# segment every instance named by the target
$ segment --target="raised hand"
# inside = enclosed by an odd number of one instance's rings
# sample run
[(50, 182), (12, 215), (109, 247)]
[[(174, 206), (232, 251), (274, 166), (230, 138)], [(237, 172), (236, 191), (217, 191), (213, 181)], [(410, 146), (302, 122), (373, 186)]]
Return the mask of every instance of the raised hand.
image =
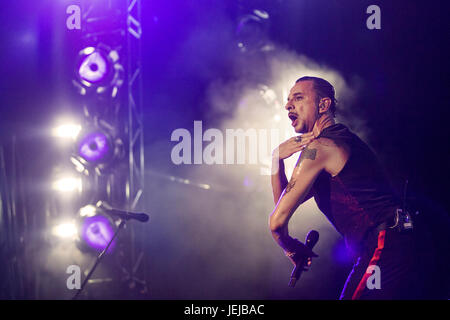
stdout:
[(283, 160), (302, 150), (310, 143), (315, 139), (313, 132), (309, 132), (304, 134), (291, 138), (280, 144), (273, 152), (273, 157), (279, 160)]

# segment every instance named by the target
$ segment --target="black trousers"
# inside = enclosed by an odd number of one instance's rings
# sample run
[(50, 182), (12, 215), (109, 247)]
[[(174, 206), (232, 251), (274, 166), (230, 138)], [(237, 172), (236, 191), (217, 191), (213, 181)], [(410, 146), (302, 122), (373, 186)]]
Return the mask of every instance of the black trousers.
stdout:
[[(361, 299), (393, 300), (398, 299), (404, 300), (409, 299), (424, 299), (424, 284), (427, 280), (427, 270), (422, 269), (423, 261), (419, 261), (425, 257), (420, 255), (417, 246), (417, 240), (414, 236), (413, 231), (406, 231), (402, 232), (392, 229), (372, 232), (368, 237), (361, 253), (357, 259), (343, 289), (340, 299), (350, 299), (354, 300)], [(368, 269), (369, 265), (373, 266)]]

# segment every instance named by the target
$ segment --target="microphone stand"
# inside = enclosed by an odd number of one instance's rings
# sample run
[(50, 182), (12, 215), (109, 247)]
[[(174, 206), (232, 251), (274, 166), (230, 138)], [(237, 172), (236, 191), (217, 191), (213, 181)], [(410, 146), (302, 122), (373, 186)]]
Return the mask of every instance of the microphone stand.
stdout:
[(121, 229), (125, 226), (125, 220), (121, 220), (121, 221), (113, 236), (109, 242), (104, 250), (98, 255), (95, 263), (86, 277), (82, 284), (80, 288), (77, 292), (72, 299), (72, 300), (76, 300), (83, 290), (85, 286), (88, 282), (95, 270), (102, 260), (107, 251), (115, 238), (116, 238)]

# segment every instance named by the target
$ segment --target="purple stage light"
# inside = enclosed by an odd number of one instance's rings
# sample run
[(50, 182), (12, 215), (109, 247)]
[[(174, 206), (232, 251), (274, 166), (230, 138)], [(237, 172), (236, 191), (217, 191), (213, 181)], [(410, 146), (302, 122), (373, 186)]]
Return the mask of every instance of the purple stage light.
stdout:
[(106, 78), (108, 73), (108, 64), (107, 59), (105, 59), (101, 53), (96, 50), (85, 57), (82, 61), (78, 70), (79, 75), (81, 79), (86, 81), (90, 83), (96, 83), (100, 82)]
[(90, 93), (111, 95), (112, 98), (116, 98), (118, 89), (124, 82), (124, 69), (120, 62), (120, 58), (119, 53), (116, 49), (112, 48), (105, 44), (100, 43), (95, 47), (86, 47), (79, 52), (78, 61), (75, 70), (77, 80), (73, 82), (81, 95), (87, 95), (89, 91)]
[(90, 133), (85, 136), (81, 140), (79, 144), (79, 155), (89, 162), (100, 162), (106, 158), (109, 153), (110, 149), (107, 136), (103, 132), (95, 131), (97, 132)]
[[(109, 219), (104, 216), (100, 215), (85, 218), (82, 225), (81, 238), (92, 248), (98, 251), (104, 250), (109, 242), (112, 238), (114, 234), (114, 229), (109, 220)], [(114, 249), (115, 245), (115, 239), (108, 250), (109, 253)]]

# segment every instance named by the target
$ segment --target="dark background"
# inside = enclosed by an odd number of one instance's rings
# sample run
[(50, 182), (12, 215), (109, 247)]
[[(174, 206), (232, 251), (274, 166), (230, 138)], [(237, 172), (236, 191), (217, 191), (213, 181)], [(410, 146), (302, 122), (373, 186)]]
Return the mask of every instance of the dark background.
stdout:
[[(269, 38), (277, 47), (303, 55), (338, 71), (349, 84), (357, 89), (357, 97), (345, 108), (364, 121), (367, 131), (366, 140), (379, 155), (399, 193), (408, 178), (410, 202), (421, 210), (429, 224), (439, 226), (450, 210), (447, 184), (449, 159), (448, 144), (449, 73), (447, 12), (438, 1), (309, 1), (280, 0), (276, 1), (240, 1), (242, 8), (263, 7), (270, 15)], [(249, 203), (258, 203), (262, 227), (266, 228), (267, 214), (271, 212), (270, 199), (260, 200), (266, 194), (254, 189), (247, 191), (245, 199), (226, 178), (222, 183), (227, 191), (210, 194), (192, 187), (172, 183), (149, 173), (144, 208), (155, 215), (154, 225), (150, 226), (148, 243), (154, 298), (180, 299), (187, 298), (293, 298), (334, 299), (339, 292), (348, 271), (348, 261), (329, 273), (328, 283), (307, 285), (308, 292), (300, 289), (294, 293), (271, 288), (265, 280), (265, 275), (277, 272), (263, 265), (281, 257), (268, 238), (268, 231), (241, 230), (238, 226), (246, 210), (255, 209)], [(170, 163), (170, 133), (177, 128), (192, 128), (194, 120), (204, 120), (204, 126), (216, 127), (225, 119), (232, 117), (233, 110), (215, 112), (207, 96), (211, 83), (220, 79), (228, 84), (242, 77), (236, 66), (239, 53), (236, 47), (235, 30), (238, 13), (238, 1), (149, 1), (143, 0), (144, 121), (145, 125), (146, 167), (151, 172), (188, 178), (198, 178), (205, 183), (221, 182), (221, 176), (212, 176), (210, 181), (204, 181), (205, 173), (197, 175), (201, 167), (177, 166)], [(10, 150), (12, 135), (17, 139), (22, 170), (21, 177), (27, 186), (23, 206), (43, 207), (44, 203), (36, 186), (48, 175), (55, 160), (54, 149), (42, 133), (51, 120), (50, 115), (71, 107), (61, 105), (65, 97), (71, 97), (69, 66), (57, 40), (66, 34), (64, 28), (64, 1), (58, 6), (51, 1), (21, 1), (1, 4), (0, 88), (1, 92), (0, 141), (6, 151)], [(209, 267), (222, 274), (227, 272), (226, 260), (245, 249), (246, 241), (260, 241), (272, 245), (264, 259), (246, 263), (241, 275), (237, 277), (239, 260), (232, 261), (233, 279), (217, 279)], [(381, 7), (381, 30), (367, 30), (365, 9), (373, 3)], [(240, 208), (226, 226), (217, 216)], [(214, 242), (231, 241), (226, 250), (218, 253), (214, 250)], [(289, 267), (284, 263), (284, 271), (280, 281), (286, 281)], [(183, 241), (193, 241), (189, 251), (182, 245)], [(214, 233), (213, 243), (206, 247), (210, 233)], [(442, 252), (442, 258), (447, 261), (449, 253)], [(441, 227), (436, 233), (449, 232)]]

